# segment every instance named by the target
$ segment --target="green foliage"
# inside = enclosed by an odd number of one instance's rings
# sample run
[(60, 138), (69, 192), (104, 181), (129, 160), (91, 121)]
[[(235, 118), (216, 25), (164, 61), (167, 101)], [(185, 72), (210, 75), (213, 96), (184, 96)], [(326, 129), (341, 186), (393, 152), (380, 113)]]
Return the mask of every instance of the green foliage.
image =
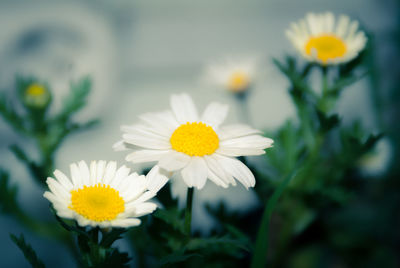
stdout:
[(16, 185), (10, 185), (10, 179), (8, 173), (2, 169), (0, 169), (0, 209), (2, 213), (8, 214), (12, 214), (20, 210), (17, 201), (17, 197), (18, 189)]
[(125, 230), (116, 229), (109, 232), (102, 231), (102, 238), (100, 242), (98, 237), (99, 233), (99, 229), (95, 228), (89, 231), (85, 232), (83, 228), (79, 227), (84, 234), (78, 234), (77, 238), (79, 249), (80, 249), (81, 263), (83, 267), (100, 267), (129, 267), (128, 262), (129, 264), (130, 259), (127, 253), (120, 252), (118, 249), (110, 247), (116, 240), (121, 238), (121, 234), (125, 232)]
[(9, 235), (11, 239), (18, 247), (23, 253), (26, 260), (30, 263), (33, 268), (44, 268), (45, 266), (43, 262), (37, 257), (37, 255), (33, 249), (30, 245), (26, 243), (24, 236), (21, 234), (19, 238), (12, 234)]
[[(16, 80), (16, 100), (10, 100), (10, 96), (0, 95), (0, 113), (3, 117), (16, 132), (32, 140), (35, 144), (40, 155), (40, 159), (35, 161), (17, 145), (13, 145), (9, 148), (21, 162), (25, 164), (34, 179), (40, 184), (44, 186), (46, 178), (51, 175), (54, 168), (54, 161), (55, 153), (65, 138), (72, 133), (82, 130), (91, 128), (97, 124), (99, 120), (92, 120), (83, 124), (77, 123), (72, 120), (73, 115), (83, 108), (86, 104), (88, 95), (91, 89), (91, 80), (87, 77), (83, 78), (75, 82), (71, 83), (69, 95), (63, 100), (63, 106), (60, 112), (53, 115), (47, 114), (47, 109), (50, 105), (52, 96), (50, 88), (45, 82), (38, 81), (36, 78), (28, 78), (18, 77)], [(30, 95), (27, 93), (32, 86), (39, 87), (39, 93), (43, 90), (43, 94), (36, 93)], [(48, 98), (48, 101), (43, 103), (42, 107), (40, 101), (31, 100), (31, 98), (43, 98), (45, 94)], [(27, 102), (27, 96), (30, 98), (28, 103)]]

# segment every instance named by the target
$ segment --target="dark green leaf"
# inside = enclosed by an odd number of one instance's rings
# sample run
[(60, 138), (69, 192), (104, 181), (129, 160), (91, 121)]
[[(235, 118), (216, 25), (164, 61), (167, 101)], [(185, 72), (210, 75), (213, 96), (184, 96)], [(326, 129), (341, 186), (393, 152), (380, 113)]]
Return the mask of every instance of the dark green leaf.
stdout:
[(161, 266), (175, 264), (179, 263), (184, 262), (193, 257), (201, 257), (201, 255), (199, 254), (186, 254), (178, 253), (175, 253), (168, 255), (160, 260), (159, 263)]
[(35, 163), (35, 162), (31, 161), (24, 151), (18, 146), (19, 145), (14, 144), (9, 147), (9, 148), (20, 161), (25, 164), (32, 176), (37, 180), (39, 184), (44, 185), (47, 177), (46, 171), (40, 166)]
[(25, 257), (26, 260), (30, 263), (33, 268), (44, 268), (45, 266), (41, 260), (37, 257), (37, 255), (31, 246), (25, 242), (24, 236), (21, 234), (19, 238), (12, 234), (10, 234), (10, 236), (12, 240), (20, 249), (23, 253)]
[(17, 191), (18, 189), (16, 185), (10, 185), (10, 181), (8, 173), (1, 169), (0, 170), (0, 210), (4, 213), (11, 214), (17, 212), (15, 211), (20, 211), (19, 204), (18, 206), (17, 199)]
[(122, 228), (114, 228), (109, 232), (102, 232), (103, 235), (100, 245), (104, 247), (110, 247), (114, 242), (122, 237), (121, 235), (126, 232), (126, 229)]

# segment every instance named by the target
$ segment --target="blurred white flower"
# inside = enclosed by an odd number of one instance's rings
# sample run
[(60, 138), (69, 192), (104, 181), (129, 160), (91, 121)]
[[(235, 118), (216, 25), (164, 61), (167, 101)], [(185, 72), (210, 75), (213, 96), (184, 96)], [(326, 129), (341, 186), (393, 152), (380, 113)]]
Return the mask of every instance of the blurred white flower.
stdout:
[(142, 123), (129, 126), (122, 126), (121, 130), (125, 133), (120, 141), (113, 146), (115, 150), (133, 149), (134, 151), (126, 156), (126, 160), (134, 163), (157, 162), (159, 166), (169, 172), (179, 172), (188, 187), (204, 188), (207, 178), (216, 184), (227, 188), (229, 184), (236, 185), (235, 178), (247, 188), (256, 185), (254, 176), (247, 166), (235, 158), (239, 156), (260, 155), (265, 153), (265, 149), (272, 146), (273, 140), (261, 136), (259, 131), (246, 125), (235, 125), (221, 126), (228, 113), (228, 106), (215, 102), (208, 105), (201, 117), (198, 116), (197, 110), (191, 98), (187, 94), (171, 95), (171, 106), (172, 110), (159, 113), (150, 113), (140, 116)]
[(140, 176), (136, 173), (130, 173), (130, 169), (124, 166), (117, 169), (116, 162), (97, 161), (92, 161), (89, 168), (83, 160), (79, 162), (71, 164), (71, 180), (59, 170), (55, 170), (54, 175), (56, 179), (49, 177), (47, 181), (50, 191), (46, 191), (44, 195), (52, 204), (58, 216), (69, 219), (75, 219), (80, 226), (98, 226), (102, 228), (113, 227), (127, 227), (140, 225), (141, 221), (137, 217), (151, 213), (156, 209), (157, 204), (147, 201), (155, 196), (158, 191), (165, 183), (168, 179), (159, 173), (159, 167), (155, 166), (146, 176)]
[(215, 63), (207, 67), (206, 74), (208, 79), (222, 89), (224, 89), (234, 93), (239, 93), (247, 91), (253, 83), (257, 65), (255, 59), (249, 59), (237, 60), (235, 61), (231, 59), (221, 63)]
[(365, 33), (358, 29), (359, 25), (357, 21), (351, 21), (349, 17), (345, 15), (340, 15), (336, 22), (334, 15), (330, 12), (318, 14), (312, 13), (307, 14), (305, 18), (296, 23), (292, 23), (289, 30), (285, 31), (287, 36), (301, 55), (309, 61), (317, 62), (323, 65), (345, 63), (355, 58), (365, 47), (367, 40)]
[(388, 169), (390, 165), (391, 161), (393, 157), (393, 152), (392, 145), (388, 138), (382, 138), (377, 142), (372, 151), (363, 156), (359, 161), (358, 165), (362, 174), (367, 177), (375, 177), (384, 175)]

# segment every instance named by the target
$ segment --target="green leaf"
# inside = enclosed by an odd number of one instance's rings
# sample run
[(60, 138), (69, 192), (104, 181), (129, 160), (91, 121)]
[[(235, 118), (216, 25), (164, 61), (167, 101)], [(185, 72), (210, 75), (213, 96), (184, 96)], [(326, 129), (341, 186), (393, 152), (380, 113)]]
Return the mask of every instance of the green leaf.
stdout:
[(23, 117), (18, 114), (14, 109), (15, 105), (7, 100), (6, 96), (4, 94), (0, 94), (0, 115), (2, 115), (5, 120), (6, 121), (18, 132), (22, 133), (26, 133), (27, 131), (25, 127), (25, 123)]
[(59, 119), (67, 121), (68, 118), (74, 113), (78, 111), (84, 107), (86, 103), (86, 99), (91, 89), (92, 84), (89, 77), (85, 77), (75, 82), (72, 82), (70, 86), (70, 94), (64, 99), (63, 103), (63, 107), (58, 117)]
[(38, 258), (35, 252), (31, 246), (25, 242), (24, 236), (21, 234), (19, 238), (12, 234), (10, 234), (10, 236), (12, 240), (19, 248), (23, 253), (25, 257), (26, 260), (30, 263), (33, 268), (44, 268), (45, 266), (43, 262)]
[(321, 131), (326, 133), (327, 132), (338, 126), (339, 126), (340, 120), (339, 116), (337, 114), (329, 115), (328, 115), (321, 111), (317, 109), (316, 112), (320, 125)]
[(159, 263), (160, 266), (168, 265), (173, 264), (184, 262), (189, 259), (193, 257), (203, 257), (199, 254), (194, 254), (196, 253), (188, 254), (184, 254), (180, 252), (180, 253), (175, 252), (175, 253), (168, 255), (160, 260)]
[(39, 184), (44, 185), (45, 185), (45, 181), (47, 177), (46, 173), (41, 166), (38, 165), (34, 162), (30, 160), (26, 154), (18, 145), (14, 144), (9, 147), (16, 157), (18, 159), (23, 163), (25, 164), (32, 176), (36, 179)]
[(329, 94), (337, 97), (344, 88), (349, 86), (360, 80), (367, 75), (367, 73), (363, 73), (363, 74), (357, 76), (355, 75), (348, 76), (344, 76), (337, 80), (331, 88), (330, 87)]
[(152, 215), (157, 218), (163, 221), (171, 226), (176, 230), (182, 233), (185, 233), (184, 222), (183, 220), (182, 222), (182, 212), (175, 208), (175, 209), (172, 208), (168, 210), (160, 209), (159, 209)]
[(3, 213), (12, 214), (20, 210), (19, 206), (17, 202), (17, 193), (18, 189), (16, 185), (10, 185), (10, 181), (9, 176), (7, 172), (1, 169), (0, 170), (0, 209)]
[(102, 232), (103, 235), (100, 245), (104, 247), (110, 247), (114, 242), (122, 237), (121, 235), (126, 232), (126, 229), (122, 228), (114, 228), (109, 232)]
[(108, 250), (106, 260), (100, 265), (95, 267), (98, 267), (107, 268), (111, 267), (115, 268), (124, 267), (130, 267), (129, 263), (131, 259), (128, 254), (124, 252), (120, 252), (118, 249), (114, 248)]
[(269, 225), (271, 216), (275, 208), (280, 197), (286, 188), (292, 180), (297, 174), (297, 172), (293, 172), (287, 176), (275, 191), (267, 203), (264, 210), (261, 222), (257, 236), (254, 253), (251, 264), (251, 268), (261, 268), (265, 267), (267, 259), (268, 244), (269, 238)]

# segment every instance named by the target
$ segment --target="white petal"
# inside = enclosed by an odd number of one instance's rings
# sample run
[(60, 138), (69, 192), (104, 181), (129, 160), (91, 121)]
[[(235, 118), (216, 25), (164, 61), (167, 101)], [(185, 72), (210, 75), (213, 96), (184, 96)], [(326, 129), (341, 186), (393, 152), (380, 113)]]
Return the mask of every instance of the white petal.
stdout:
[(221, 127), (220, 126), (219, 132), (219, 136), (220, 140), (235, 138), (239, 137), (252, 135), (261, 133), (261, 131), (254, 129), (247, 125), (243, 124), (232, 124), (234, 125), (229, 125)]
[(74, 186), (74, 189), (81, 188), (83, 187), (82, 181), (79, 169), (75, 162), (74, 163), (70, 165), (70, 169), (72, 181)]
[(215, 152), (221, 155), (237, 157), (242, 156), (255, 156), (265, 154), (265, 151), (262, 149), (242, 148), (237, 148), (231, 147), (233, 148), (227, 147), (221, 147)]
[(70, 192), (67, 191), (59, 182), (54, 179), (50, 177), (48, 177), (46, 182), (50, 190), (57, 196), (63, 200), (67, 202), (70, 200), (71, 196)]
[(208, 168), (208, 173), (207, 177), (217, 185), (223, 187), (223, 188), (227, 188), (228, 186), (229, 185), (225, 182), (213, 172), (209, 169)]
[(144, 203), (142, 203), (135, 206), (135, 216), (137, 216), (137, 217), (152, 213), (157, 207), (158, 206), (154, 203), (148, 202)]
[(163, 111), (165, 112), (155, 113), (149, 113), (140, 115), (139, 117), (142, 121), (144, 123), (152, 127), (156, 133), (163, 134), (161, 135), (166, 134), (168, 137), (179, 125), (174, 115), (171, 111)]
[(194, 122), (198, 121), (198, 114), (195, 106), (190, 96), (186, 94), (181, 94), (177, 95), (172, 95), (170, 101), (173, 112), (179, 124), (184, 124), (188, 122)]
[(123, 151), (127, 149), (127, 146), (126, 148), (124, 140), (121, 140), (119, 141), (114, 144), (113, 145), (112, 147), (114, 151)]
[(156, 196), (156, 192), (148, 191), (146, 192), (134, 201), (132, 202), (135, 204), (137, 204), (145, 202), (155, 197)]
[(226, 172), (220, 163), (218, 162), (216, 153), (215, 155), (208, 156), (204, 156), (204, 158), (208, 167), (208, 169), (220, 179), (225, 183), (223, 184), (230, 185), (228, 184), (236, 185), (236, 183), (232, 176)]
[(136, 174), (131, 174), (130, 176), (126, 177), (125, 181), (126, 180), (130, 181), (130, 183), (126, 189), (121, 189), (122, 183), (122, 181), (120, 185), (121, 186), (116, 186), (120, 189), (121, 193), (121, 196), (124, 198), (125, 202), (130, 202), (133, 200), (135, 200), (147, 190), (147, 181), (144, 175), (139, 176)]
[(163, 174), (161, 172), (159, 166), (157, 166), (157, 165), (153, 167), (147, 175), (146, 177), (147, 179), (147, 188), (151, 191), (156, 193), (157, 192), (168, 182), (169, 178)]
[(140, 219), (130, 218), (126, 218), (128, 219), (118, 219), (111, 221), (111, 226), (116, 227), (120, 227), (124, 228), (136, 226), (140, 225), (141, 221)]
[(215, 102), (208, 105), (203, 114), (202, 117), (201, 121), (211, 126), (216, 130), (219, 126), (225, 119), (228, 113), (229, 107), (230, 106), (222, 104)]
[(80, 161), (78, 164), (81, 176), (82, 181), (84, 185), (89, 185), (90, 181), (90, 174), (89, 169), (85, 161)]
[(254, 187), (255, 183), (255, 179), (253, 174), (252, 173), (248, 168), (248, 167), (241, 162), (239, 160), (227, 157), (222, 156), (218, 156), (217, 158), (224, 168), (226, 172), (230, 173), (233, 176), (247, 188), (250, 187)]
[(337, 24), (336, 29), (336, 33), (339, 37), (344, 38), (346, 37), (346, 35), (349, 23), (350, 23), (350, 19), (348, 16), (344, 15), (340, 15)]
[(97, 162), (96, 177), (95, 179), (96, 183), (103, 183), (105, 170), (107, 161), (101, 160)]
[(89, 169), (90, 169), (90, 186), (92, 186), (96, 184), (97, 165), (97, 162), (95, 161), (91, 161)]
[(192, 157), (191, 161), (189, 163), (181, 172), (182, 177), (185, 182), (189, 187), (193, 187), (194, 186), (198, 188), (198, 189), (202, 189), (206, 183), (208, 171), (208, 168), (203, 158), (199, 157)]
[(130, 162), (137, 163), (159, 161), (161, 157), (168, 153), (171, 150), (139, 150), (131, 153), (126, 156), (125, 160)]
[(103, 180), (103, 183), (107, 185), (112, 181), (115, 175), (117, 167), (117, 163), (114, 161), (109, 161), (105, 169)]
[(64, 199), (63, 199), (59, 196), (57, 196), (53, 193), (49, 191), (47, 191), (43, 194), (43, 198), (44, 197), (48, 200), (54, 205), (52, 206), (58, 206), (64, 208), (65, 208), (69, 205), (69, 201), (67, 204)]
[(247, 136), (236, 138), (224, 140), (225, 141), (220, 142), (220, 148), (234, 148), (241, 149), (239, 148), (248, 149), (256, 149), (263, 150), (272, 146), (273, 142), (273, 140), (269, 138), (263, 137), (259, 135), (250, 135), (252, 136)]
[(158, 165), (162, 168), (170, 172), (184, 168), (189, 162), (191, 158), (191, 157), (185, 154), (175, 151), (171, 151), (167, 154), (165, 155), (159, 160)]
[(55, 170), (53, 174), (54, 174), (55, 177), (60, 183), (67, 191), (71, 191), (73, 188), (73, 186), (70, 180), (65, 174), (58, 170)]
[(123, 138), (126, 143), (135, 145), (141, 147), (151, 149), (159, 149), (161, 150), (166, 149), (170, 149), (171, 145), (168, 139), (160, 136), (158, 138), (154, 136), (152, 137), (148, 135), (142, 135), (133, 133), (129, 133), (127, 134), (123, 134)]
[(109, 184), (110, 186), (111, 187), (115, 189), (123, 180), (124, 179), (129, 175), (130, 169), (131, 168), (128, 168), (124, 165), (117, 170), (114, 177), (110, 182)]

